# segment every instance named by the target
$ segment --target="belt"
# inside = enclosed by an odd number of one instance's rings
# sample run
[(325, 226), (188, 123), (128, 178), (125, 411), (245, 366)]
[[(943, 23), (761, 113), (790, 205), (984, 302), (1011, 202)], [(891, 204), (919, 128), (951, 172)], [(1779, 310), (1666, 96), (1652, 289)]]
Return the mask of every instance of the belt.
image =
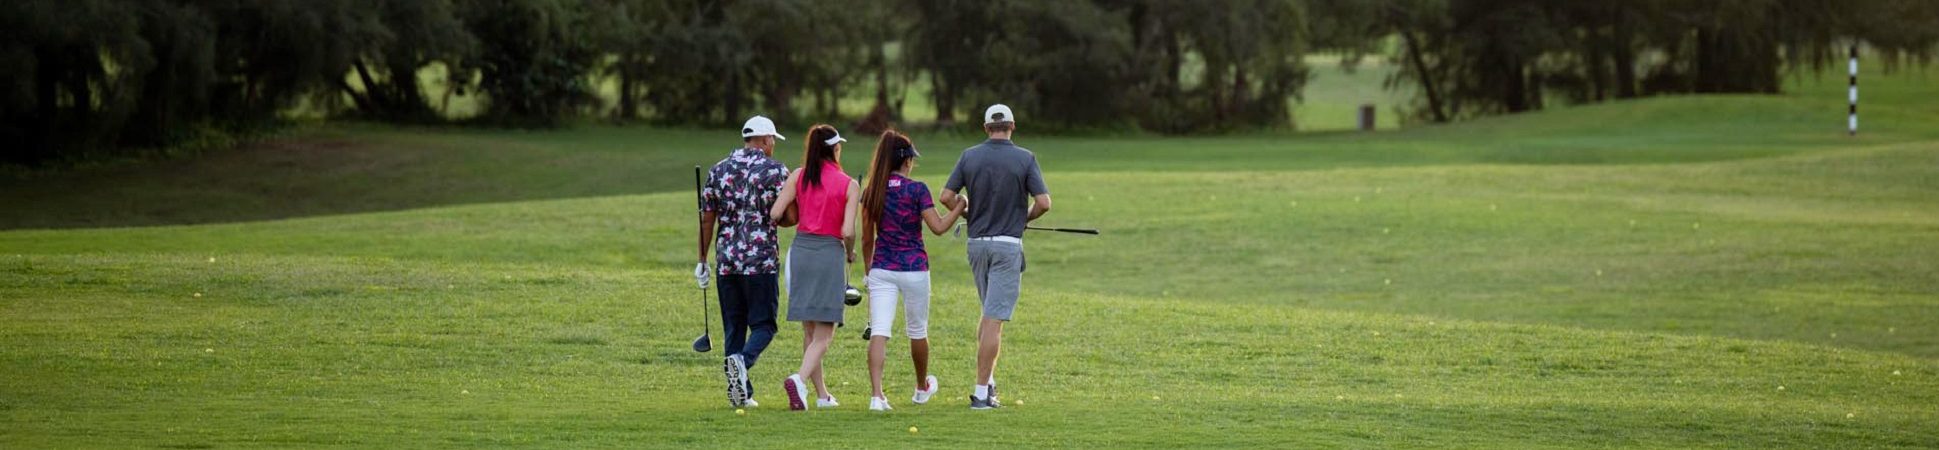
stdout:
[(991, 241), (1012, 243), (1021, 245), (1023, 242), (1020, 238), (1009, 236), (991, 236), (987, 237), (981, 237), (971, 238), (972, 241)]

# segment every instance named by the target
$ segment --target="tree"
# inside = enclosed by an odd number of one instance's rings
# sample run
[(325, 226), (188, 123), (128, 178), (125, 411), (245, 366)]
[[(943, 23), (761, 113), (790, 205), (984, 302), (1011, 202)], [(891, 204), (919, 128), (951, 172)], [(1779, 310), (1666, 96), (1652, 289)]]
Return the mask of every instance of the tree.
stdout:
[(588, 22), (587, 11), (568, 0), (465, 0), (463, 18), (466, 28), (479, 41), (479, 52), (456, 67), (461, 71), (477, 70), (480, 90), (489, 96), (488, 116), (491, 121), (504, 124), (550, 126), (576, 116), (596, 102), (590, 78), (603, 54), (594, 46), (595, 38), (584, 25)]

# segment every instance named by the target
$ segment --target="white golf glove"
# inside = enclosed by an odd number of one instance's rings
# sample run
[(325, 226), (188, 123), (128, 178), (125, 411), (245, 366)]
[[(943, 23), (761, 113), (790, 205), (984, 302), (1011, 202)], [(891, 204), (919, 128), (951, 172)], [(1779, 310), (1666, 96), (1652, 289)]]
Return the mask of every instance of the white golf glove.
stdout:
[(710, 276), (708, 266), (705, 262), (699, 262), (694, 271), (694, 277), (699, 289), (706, 289), (709, 284)]

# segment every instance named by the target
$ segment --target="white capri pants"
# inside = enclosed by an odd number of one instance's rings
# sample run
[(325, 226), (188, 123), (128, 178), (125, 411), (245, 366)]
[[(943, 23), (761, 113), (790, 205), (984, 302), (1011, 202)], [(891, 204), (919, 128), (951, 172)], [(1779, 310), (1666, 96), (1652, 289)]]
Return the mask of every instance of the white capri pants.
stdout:
[(866, 276), (869, 301), (869, 324), (872, 336), (891, 337), (891, 329), (895, 313), (897, 296), (900, 295), (903, 304), (905, 333), (910, 339), (926, 339), (930, 296), (930, 274), (926, 271), (892, 271), (881, 269), (871, 269)]

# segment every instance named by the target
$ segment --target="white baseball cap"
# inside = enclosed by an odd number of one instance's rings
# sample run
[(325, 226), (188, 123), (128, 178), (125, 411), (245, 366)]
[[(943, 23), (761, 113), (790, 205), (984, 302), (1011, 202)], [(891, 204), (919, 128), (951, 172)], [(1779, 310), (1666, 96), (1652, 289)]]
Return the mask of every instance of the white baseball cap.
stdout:
[(1010, 108), (1002, 104), (994, 104), (987, 109), (984, 115), (986, 125), (1003, 122), (1014, 122), (1014, 115)]
[(744, 138), (760, 136), (773, 136), (780, 140), (786, 140), (786, 138), (778, 133), (772, 120), (763, 116), (756, 115), (749, 119), (743, 126), (741, 133)]

